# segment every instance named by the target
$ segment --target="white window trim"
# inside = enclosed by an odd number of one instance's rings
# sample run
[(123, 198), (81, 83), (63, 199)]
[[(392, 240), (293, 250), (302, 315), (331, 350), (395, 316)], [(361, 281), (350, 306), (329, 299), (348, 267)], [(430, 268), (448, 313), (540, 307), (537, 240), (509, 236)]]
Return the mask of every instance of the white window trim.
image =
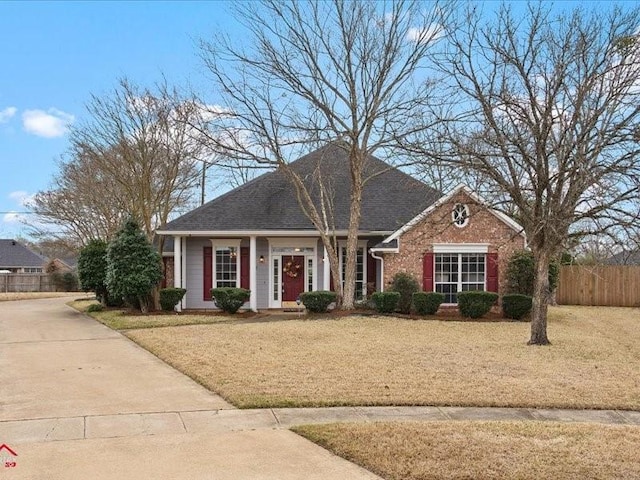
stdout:
[[(299, 238), (267, 237), (269, 255), (268, 262), (270, 268), (268, 286), (269, 284), (269, 308), (282, 308), (282, 264), (283, 266), (282, 257), (291, 255), (304, 256), (305, 260), (304, 266), (305, 270), (304, 291), (308, 292), (308, 275), (307, 271), (308, 263), (308, 259), (312, 260), (313, 270), (312, 285), (313, 291), (317, 290), (318, 272), (317, 252), (318, 244), (318, 238)], [(286, 247), (301, 248), (313, 248), (312, 252), (273, 253), (273, 247), (278, 248)], [(276, 287), (273, 273), (276, 259), (279, 263), (278, 293), (278, 299), (274, 301), (273, 294)]]
[[(464, 283), (468, 284), (471, 283), (478, 283), (480, 282), (462, 282), (462, 265), (461, 256), (464, 254), (472, 254), (477, 253), (484, 254), (484, 272), (483, 291), (487, 292), (487, 267), (488, 261), (486, 253), (489, 252), (471, 251), (462, 252), (460, 251), (447, 251), (435, 252), (434, 250), (433, 269), (433, 291), (437, 292), (436, 285), (439, 284), (452, 284), (453, 282), (436, 282), (437, 268), (437, 262), (435, 257), (435, 253), (453, 255), (458, 255), (458, 270), (457, 293), (462, 292), (461, 288)], [(441, 305), (450, 306), (454, 306), (458, 303), (444, 303)]]
[(458, 243), (450, 243), (446, 244), (433, 244), (433, 253), (478, 253), (488, 253), (489, 248), (490, 244), (486, 243), (471, 244), (467, 243), (462, 244)]
[(237, 253), (236, 254), (236, 288), (240, 288), (241, 278), (241, 252), (240, 247), (241, 243), (241, 239), (211, 239), (212, 249), (212, 288), (218, 288), (217, 283), (217, 275), (216, 248), (235, 248)]
[[(367, 248), (368, 240), (358, 240), (357, 249), (363, 248), (363, 278), (362, 287), (363, 289), (362, 294), (363, 298), (367, 298), (367, 258), (368, 252)], [(338, 248), (339, 271), (341, 275), (343, 270), (342, 253), (342, 248), (346, 249), (347, 245), (347, 240), (338, 240)], [(344, 283), (345, 279), (341, 278), (342, 282)]]

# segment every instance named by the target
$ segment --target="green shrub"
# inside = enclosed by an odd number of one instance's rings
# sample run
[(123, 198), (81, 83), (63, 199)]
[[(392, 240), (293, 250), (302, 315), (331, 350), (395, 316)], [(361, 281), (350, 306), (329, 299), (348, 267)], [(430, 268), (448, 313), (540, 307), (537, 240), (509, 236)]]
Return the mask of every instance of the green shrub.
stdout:
[(106, 281), (109, 294), (123, 299), (135, 308), (139, 308), (143, 313), (147, 313), (150, 305), (151, 294), (162, 278), (162, 269), (161, 258), (135, 220), (129, 218), (118, 232), (107, 248), (107, 264)]
[(167, 311), (173, 311), (176, 306), (182, 299), (186, 293), (186, 289), (180, 288), (165, 288), (159, 290), (159, 300), (162, 310)]
[(86, 312), (89, 313), (95, 312), (99, 312), (103, 310), (103, 305), (101, 304), (92, 304), (87, 307)]
[[(522, 250), (514, 253), (509, 260), (506, 273), (507, 292), (532, 296), (533, 294), (535, 274), (535, 263), (532, 251)], [(549, 289), (552, 293), (558, 285), (559, 267), (556, 261), (549, 264)]]
[(511, 319), (520, 320), (526, 316), (532, 310), (532, 297), (530, 296), (518, 294), (507, 294), (502, 297), (502, 308), (504, 316)]
[(78, 259), (78, 274), (81, 287), (83, 291), (94, 291), (96, 295), (103, 305), (109, 306), (108, 292), (106, 282), (107, 262), (106, 258), (107, 250), (107, 243), (100, 240), (91, 240), (86, 246), (81, 249)]
[(438, 311), (439, 307), (445, 300), (445, 295), (437, 292), (414, 292), (412, 298), (413, 311), (420, 315), (433, 315)]
[(479, 318), (489, 312), (492, 306), (498, 298), (498, 294), (496, 293), (481, 291), (465, 291), (457, 293), (458, 308), (462, 316), (473, 318)]
[(228, 313), (236, 313), (250, 297), (250, 290), (240, 288), (224, 287), (222, 288), (217, 288), (211, 289), (211, 295), (216, 304), (217, 307)]
[(372, 300), (375, 306), (376, 311), (380, 313), (393, 313), (396, 309), (401, 296), (400, 292), (393, 292), (390, 291), (386, 292), (376, 292), (372, 294)]
[(406, 273), (401, 272), (394, 275), (388, 291), (393, 292), (397, 292), (400, 294), (400, 298), (398, 302), (397, 309), (402, 313), (408, 314), (411, 310), (412, 300), (412, 295), (420, 290), (420, 286), (413, 276)]
[(68, 292), (77, 291), (78, 289), (78, 279), (76, 275), (72, 272), (66, 272), (62, 274), (62, 284), (64, 291)]
[(300, 299), (306, 308), (308, 310), (315, 313), (323, 313), (327, 312), (328, 306), (335, 301), (337, 296), (335, 292), (327, 291), (313, 291), (300, 294)]

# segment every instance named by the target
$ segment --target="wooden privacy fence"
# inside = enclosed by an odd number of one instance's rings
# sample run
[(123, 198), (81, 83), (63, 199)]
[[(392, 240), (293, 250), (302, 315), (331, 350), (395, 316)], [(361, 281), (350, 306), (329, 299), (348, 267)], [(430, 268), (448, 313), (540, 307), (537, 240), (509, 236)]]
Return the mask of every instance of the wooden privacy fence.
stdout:
[(558, 288), (556, 294), (557, 304), (566, 305), (621, 306), (632, 307), (640, 306), (640, 266), (573, 266), (561, 266), (560, 271)]
[(0, 273), (0, 293), (31, 292), (45, 292), (56, 291), (55, 286), (48, 275), (45, 273), (18, 273), (4, 274)]

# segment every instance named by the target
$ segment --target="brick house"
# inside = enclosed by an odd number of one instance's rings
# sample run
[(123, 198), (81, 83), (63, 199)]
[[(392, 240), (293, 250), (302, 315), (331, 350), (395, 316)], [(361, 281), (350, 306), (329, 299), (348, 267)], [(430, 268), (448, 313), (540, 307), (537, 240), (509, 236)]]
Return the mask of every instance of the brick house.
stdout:
[[(302, 292), (333, 289), (324, 247), (316, 230), (298, 205), (294, 189), (282, 172), (276, 170), (259, 177), (162, 226), (157, 233), (169, 237), (165, 243), (165, 267), (173, 279), (166, 283), (188, 289), (180, 308), (199, 309), (215, 308), (208, 291), (226, 285), (251, 289), (251, 297), (246, 307), (253, 310), (291, 306)], [(363, 299), (372, 290), (383, 291), (395, 273), (406, 272), (418, 279), (425, 290), (445, 292), (448, 303), (456, 303), (456, 291), (476, 289), (500, 292), (507, 261), (512, 252), (525, 246), (522, 228), (506, 216), (491, 209), (468, 188), (461, 185), (446, 195), (370, 155), (365, 168), (366, 183), (363, 194), (357, 263), (356, 296)], [(334, 232), (338, 247), (340, 272), (346, 259), (346, 237), (348, 222), (350, 184), (347, 153), (339, 143), (331, 143), (291, 163), (292, 167), (315, 193), (318, 177), (330, 185)]]

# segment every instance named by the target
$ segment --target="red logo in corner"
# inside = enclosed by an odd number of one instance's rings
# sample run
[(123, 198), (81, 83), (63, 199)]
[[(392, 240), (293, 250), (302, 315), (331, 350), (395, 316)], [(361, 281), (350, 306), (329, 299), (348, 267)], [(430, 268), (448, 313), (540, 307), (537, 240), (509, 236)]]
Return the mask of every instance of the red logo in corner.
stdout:
[(0, 465), (4, 466), (4, 468), (14, 468), (18, 465), (15, 459), (18, 456), (16, 452), (6, 444), (0, 444)]

